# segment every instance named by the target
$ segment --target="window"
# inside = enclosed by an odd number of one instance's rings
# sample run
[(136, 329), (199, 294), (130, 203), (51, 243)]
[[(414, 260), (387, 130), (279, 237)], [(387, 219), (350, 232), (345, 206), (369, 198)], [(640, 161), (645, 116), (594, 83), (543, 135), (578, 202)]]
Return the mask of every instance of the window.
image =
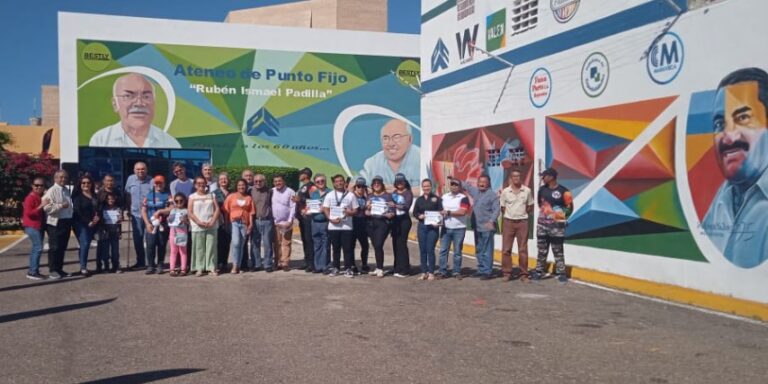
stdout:
[(511, 10), (511, 27), (512, 35), (519, 34), (531, 29), (535, 28), (538, 22), (538, 12), (539, 0), (514, 0)]

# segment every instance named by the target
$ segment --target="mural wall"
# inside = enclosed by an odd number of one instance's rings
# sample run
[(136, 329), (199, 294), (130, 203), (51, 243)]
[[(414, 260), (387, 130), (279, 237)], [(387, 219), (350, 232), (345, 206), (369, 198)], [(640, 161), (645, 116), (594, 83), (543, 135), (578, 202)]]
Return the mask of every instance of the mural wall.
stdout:
[[(424, 141), (430, 152), (422, 154), (434, 177), (456, 170), (457, 159), (464, 159), (469, 148), (476, 148), (480, 156), (487, 147), (520, 140), (530, 156), (534, 188), (542, 167), (556, 167), (560, 182), (574, 192), (575, 209), (567, 227), (566, 262), (571, 265), (766, 303), (768, 298), (765, 282), (768, 278), (768, 163), (768, 51), (751, 49), (768, 28), (758, 15), (768, 11), (768, 3), (756, 0), (728, 0), (690, 11), (684, 1), (594, 1), (564, 0), (540, 1), (459, 1), (450, 9), (440, 0), (423, 0), (422, 5), (422, 85), (427, 94), (422, 100)], [(520, 137), (520, 122), (531, 122), (532, 143)]]
[[(416, 37), (379, 33), (298, 29), (124, 18), (104, 16), (64, 14), (61, 22), (62, 67), (75, 69), (62, 72), (62, 112), (62, 128), (70, 134), (65, 140), (67, 145), (91, 147), (211, 149), (214, 165), (268, 165), (313, 168), (315, 172), (373, 176), (378, 173), (389, 184), (397, 171), (406, 173), (416, 185), (421, 171), (419, 94), (413, 88), (420, 71)], [(121, 28), (93, 28), (94, 23), (116, 24)], [(67, 152), (67, 162), (77, 155)], [(199, 33), (211, 37), (201, 40)]]

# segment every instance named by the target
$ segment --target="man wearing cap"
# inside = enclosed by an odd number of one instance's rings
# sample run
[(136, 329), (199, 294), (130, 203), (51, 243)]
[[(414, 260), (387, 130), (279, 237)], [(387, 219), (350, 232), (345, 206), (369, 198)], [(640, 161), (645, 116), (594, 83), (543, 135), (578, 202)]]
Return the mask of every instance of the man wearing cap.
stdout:
[(449, 179), (449, 192), (442, 196), (443, 208), (442, 215), (445, 217), (443, 230), (441, 233), (440, 246), (439, 269), (438, 274), (441, 279), (450, 276), (447, 270), (448, 259), (448, 255), (451, 245), (453, 246), (453, 276), (457, 279), (461, 279), (462, 250), (464, 238), (466, 231), (466, 214), (470, 208), (470, 203), (468, 197), (460, 192), (461, 188), (461, 182), (457, 179)]
[(536, 271), (532, 277), (536, 280), (540, 280), (546, 272), (546, 260), (551, 246), (555, 261), (555, 272), (560, 282), (567, 282), (566, 268), (564, 260), (564, 242), (567, 220), (573, 211), (573, 200), (571, 192), (565, 187), (557, 183), (558, 172), (553, 168), (548, 168), (541, 173), (542, 185), (539, 189), (537, 198), (540, 212), (537, 224), (537, 241), (538, 251)]
[(496, 232), (497, 222), (500, 212), (500, 206), (498, 194), (490, 189), (490, 178), (487, 174), (483, 174), (478, 178), (477, 187), (465, 182), (462, 183), (464, 190), (468, 192), (472, 198), (474, 207), (471, 216), (471, 220), (474, 231), (475, 239), (476, 258), (478, 270), (474, 277), (478, 277), (483, 280), (488, 280), (492, 278), (493, 264), (494, 237)]
[(293, 199), (296, 204), (296, 211), (295, 216), (298, 219), (300, 232), (300, 236), (304, 253), (304, 265), (301, 267), (307, 272), (314, 272), (314, 259), (312, 239), (311, 218), (302, 214), (306, 206), (306, 202), (310, 197), (310, 191), (314, 184), (312, 182), (312, 170), (307, 167), (300, 170), (299, 175), (300, 184), (297, 192)]
[(147, 267), (146, 274), (152, 274), (156, 272), (162, 275), (166, 247), (169, 236), (169, 231), (166, 218), (169, 212), (164, 211), (172, 201), (169, 194), (164, 191), (165, 187), (165, 176), (158, 175), (153, 178), (153, 184), (154, 188), (148, 193), (142, 206), (141, 213), (146, 229), (146, 245)]
[(519, 265), (521, 272), (520, 279), (523, 283), (528, 281), (528, 225), (529, 217), (533, 210), (534, 201), (531, 189), (522, 184), (522, 176), (520, 171), (514, 169), (510, 175), (510, 184), (502, 190), (500, 198), (501, 211), (503, 215), (502, 238), (502, 273), (505, 281), (511, 280), (513, 267), (511, 252), (514, 241), (517, 240)]
[(148, 171), (147, 166), (144, 162), (139, 161), (134, 164), (134, 173), (128, 177), (125, 186), (126, 199), (130, 204), (130, 212), (132, 228), (132, 235), (134, 247), (136, 254), (136, 263), (129, 268), (134, 269), (139, 269), (146, 267), (146, 257), (144, 245), (145, 229), (146, 229), (144, 220), (142, 219), (141, 210), (144, 201), (152, 188), (151, 180), (147, 175)]
[[(357, 242), (360, 244), (361, 250), (360, 256), (361, 262), (361, 269), (360, 273), (367, 274), (371, 271), (368, 265), (369, 242), (368, 241), (368, 216), (366, 215), (367, 191), (366, 179), (362, 177), (358, 177), (355, 182), (353, 193), (358, 203), (358, 207), (353, 217), (353, 252)], [(353, 266), (353, 272), (358, 273), (356, 266)]]

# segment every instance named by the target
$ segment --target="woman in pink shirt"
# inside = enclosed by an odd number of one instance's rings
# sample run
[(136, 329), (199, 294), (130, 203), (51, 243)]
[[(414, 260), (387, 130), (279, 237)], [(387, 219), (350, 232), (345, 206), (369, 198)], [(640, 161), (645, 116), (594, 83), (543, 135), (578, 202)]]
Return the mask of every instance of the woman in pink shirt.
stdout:
[(232, 273), (236, 274), (240, 273), (241, 258), (243, 253), (243, 248), (246, 242), (246, 236), (251, 232), (253, 220), (253, 216), (255, 213), (255, 206), (251, 197), (247, 192), (247, 181), (243, 179), (239, 179), (236, 183), (236, 192), (229, 194), (222, 205), (222, 209), (226, 214), (231, 224), (231, 239), (230, 254), (232, 261)]

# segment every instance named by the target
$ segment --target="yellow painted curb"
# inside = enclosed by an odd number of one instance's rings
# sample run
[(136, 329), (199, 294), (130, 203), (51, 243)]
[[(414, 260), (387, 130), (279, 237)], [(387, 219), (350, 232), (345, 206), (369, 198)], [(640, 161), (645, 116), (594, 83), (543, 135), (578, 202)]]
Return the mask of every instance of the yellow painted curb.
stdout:
[[(571, 278), (583, 281), (647, 296), (685, 304), (763, 321), (768, 321), (768, 304), (760, 303), (691, 289), (668, 284), (654, 282), (603, 272), (582, 268), (569, 266)], [(464, 245), (462, 252), (466, 255), (474, 255), (476, 251), (473, 245)], [(533, 268), (537, 265), (535, 253), (532, 258), (529, 254), (529, 268)], [(501, 251), (494, 250), (494, 261), (501, 263)], [(513, 261), (515, 265), (519, 265), (518, 255), (513, 254)], [(416, 241), (416, 236), (411, 233), (410, 239)]]

